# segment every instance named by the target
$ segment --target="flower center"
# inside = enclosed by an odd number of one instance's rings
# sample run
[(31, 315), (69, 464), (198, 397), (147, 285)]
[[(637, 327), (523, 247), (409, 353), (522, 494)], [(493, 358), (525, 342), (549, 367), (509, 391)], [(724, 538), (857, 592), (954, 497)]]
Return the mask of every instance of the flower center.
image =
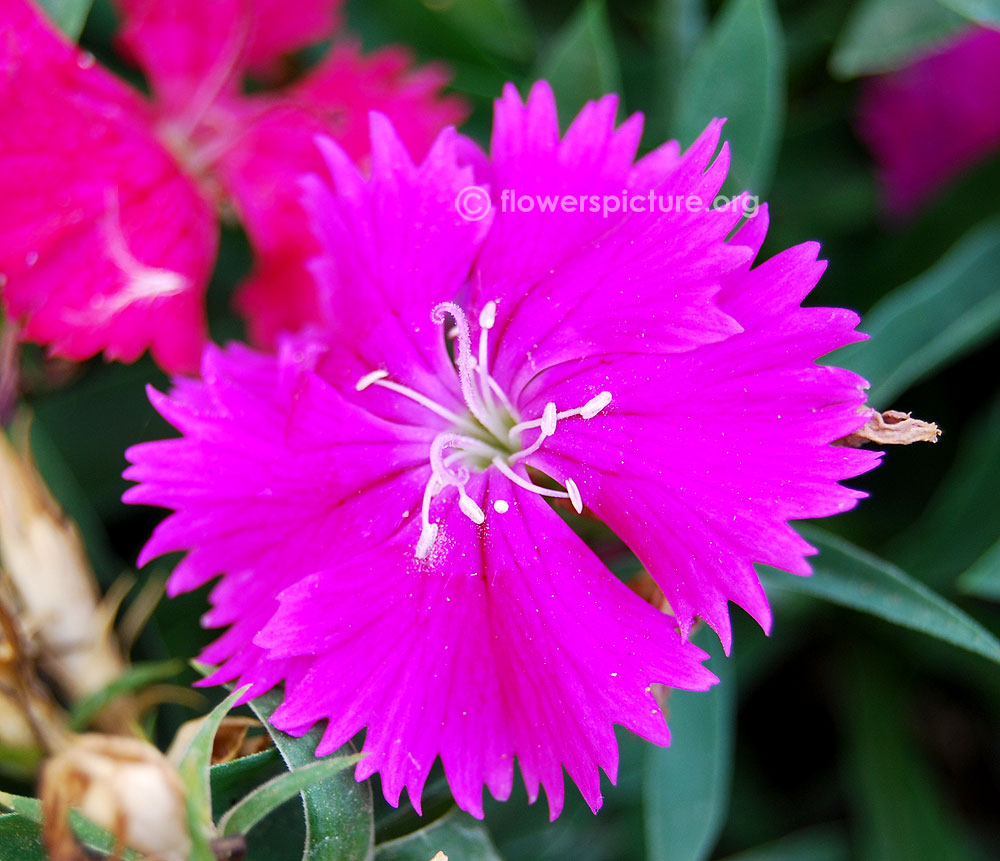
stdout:
[[(355, 385), (359, 392), (376, 385), (412, 400), (448, 421), (452, 427), (436, 435), (428, 449), (431, 474), (424, 491), (421, 509), (421, 533), (415, 548), (415, 556), (423, 560), (431, 553), (438, 535), (438, 523), (431, 520), (431, 505), (435, 497), (451, 486), (457, 490), (459, 509), (477, 525), (484, 522), (486, 516), (479, 504), (468, 495), (466, 486), (473, 472), (483, 472), (492, 466), (513, 483), (540, 496), (568, 499), (578, 513), (582, 513), (583, 504), (579, 488), (571, 477), (565, 480), (565, 491), (534, 485), (523, 465), (556, 432), (559, 422), (576, 417), (589, 420), (605, 409), (612, 400), (611, 392), (601, 391), (580, 407), (560, 411), (554, 402), (547, 402), (540, 417), (523, 421), (507, 395), (489, 372), (489, 333), (496, 321), (497, 302), (489, 301), (479, 314), (480, 333), (477, 354), (473, 355), (470, 326), (463, 310), (453, 302), (441, 302), (430, 313), (432, 322), (443, 325), (450, 316), (455, 325), (447, 334), (455, 340), (454, 362), (467, 414), (460, 415), (411, 388), (388, 379), (388, 371), (375, 370), (363, 376)], [(509, 503), (498, 500), (493, 509), (501, 515), (509, 510)], [(526, 436), (535, 438), (525, 446)]]

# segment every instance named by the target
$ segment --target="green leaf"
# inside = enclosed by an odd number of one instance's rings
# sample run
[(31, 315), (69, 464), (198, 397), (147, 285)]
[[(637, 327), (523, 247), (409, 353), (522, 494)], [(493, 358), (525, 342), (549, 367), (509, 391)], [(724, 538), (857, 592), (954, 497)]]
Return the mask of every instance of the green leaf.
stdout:
[(991, 659), (1000, 663), (1000, 642), (975, 620), (894, 565), (859, 548), (842, 539), (813, 528), (798, 527), (803, 537), (819, 549), (820, 555), (812, 562), (814, 571), (811, 577), (800, 577), (763, 566), (757, 566), (762, 582), (769, 593), (782, 591), (801, 593), (864, 612), (907, 628), (918, 631)]
[(710, 856), (725, 819), (732, 775), (733, 729), (735, 714), (735, 680), (732, 663), (726, 659), (716, 638), (707, 629), (695, 640), (713, 656), (708, 666), (721, 680), (707, 692), (670, 691), (668, 704), (671, 745), (666, 748), (649, 745), (646, 754), (643, 800), (647, 848), (649, 861), (696, 861)]
[(796, 831), (772, 842), (727, 857), (721, 861), (804, 861), (850, 861), (851, 855), (850, 844), (843, 828), (835, 825), (822, 825)]
[(842, 714), (846, 729), (847, 771), (845, 783), (851, 788), (847, 796), (852, 804), (860, 851), (855, 854), (864, 861), (911, 861), (918, 858), (966, 861), (976, 857), (914, 742), (910, 725), (910, 706), (905, 697), (900, 673), (893, 668), (880, 666), (869, 653), (857, 651), (848, 662), (841, 687)]
[[(75, 810), (70, 810), (70, 824), (79, 841), (87, 848), (105, 854), (113, 853), (117, 845), (116, 838), (107, 831), (91, 822)], [(37, 799), (0, 792), (0, 806), (15, 811), (13, 815), (25, 822), (40, 827), (42, 823), (42, 813), (41, 802)], [(127, 861), (141, 861), (145, 857), (139, 853), (126, 849), (122, 857)], [(21, 831), (27, 833), (27, 825)], [(2, 861), (8, 861), (5, 854)], [(6, 815), (0, 819), (9, 819)]]
[(535, 34), (528, 16), (519, 0), (462, 0), (462, 2), (425, 4), (435, 16), (452, 27), (468, 41), (497, 56), (512, 60), (529, 60), (535, 49)]
[(1000, 27), (1000, 0), (937, 0), (940, 4), (952, 10), (958, 14), (978, 24), (995, 27)]
[(877, 407), (885, 408), (892, 399), (932, 372), (981, 345), (1000, 331), (1000, 298), (996, 274), (1000, 269), (1000, 220), (994, 219), (969, 232), (931, 268), (913, 280), (893, 290), (864, 316), (862, 327), (871, 337), (867, 342), (849, 345), (836, 353), (836, 361), (863, 375), (872, 385), (868, 401)]
[(647, 135), (658, 142), (670, 136), (673, 132), (672, 123), (681, 81), (689, 60), (705, 29), (707, 18), (704, 0), (657, 0), (652, 21), (657, 94), (647, 113)]
[(0, 775), (22, 782), (29, 783), (36, 777), (39, 768), (46, 755), (44, 749), (39, 746), (26, 747), (12, 746), (0, 743)]
[(915, 57), (969, 25), (966, 20), (936, 0), (864, 0), (856, 6), (836, 41), (829, 63), (831, 72), (835, 77), (848, 78), (890, 71), (908, 65)]
[(920, 517), (890, 544), (888, 554), (907, 570), (919, 570), (922, 581), (939, 590), (950, 588), (960, 574), (974, 565), (1000, 536), (1000, 497), (995, 493), (996, 475), (1000, 474), (1000, 396), (988, 409), (973, 414), (968, 428), (959, 440), (957, 457)]
[[(213, 812), (225, 812), (258, 787), (271, 779), (289, 773), (277, 749), (273, 746), (261, 752), (211, 767), (211, 779)], [(301, 799), (293, 798), (273, 812), (255, 827), (246, 837), (248, 858), (262, 858), (268, 861), (302, 861), (305, 827)]]
[(71, 40), (76, 41), (79, 37), (90, 10), (93, 0), (39, 0), (40, 4), (50, 18)]
[(713, 117), (728, 117), (724, 133), (731, 146), (730, 180), (740, 190), (748, 189), (758, 194), (766, 193), (775, 166), (785, 114), (785, 48), (779, 20), (772, 0), (727, 0), (708, 33), (696, 48), (682, 81), (674, 123), (676, 136), (683, 144), (693, 141)]
[(257, 753), (244, 756), (228, 762), (216, 764), (211, 767), (210, 778), (213, 811), (229, 809), (241, 798), (258, 786), (276, 776), (286, 773), (283, 761), (276, 748), (271, 747)]
[[(341, 771), (302, 791), (306, 828), (306, 839), (303, 858), (309, 861), (352, 861), (372, 858), (374, 844), (374, 824), (372, 791), (369, 781), (357, 782), (351, 773)], [(288, 768), (292, 771), (317, 762), (315, 751), (324, 731), (316, 726), (301, 738), (294, 738), (274, 728), (268, 721), (283, 699), (281, 692), (273, 690), (249, 702), (249, 706), (265, 725)], [(337, 751), (331, 757), (351, 756), (356, 751), (349, 743)]]
[(46, 861), (47, 856), (41, 841), (41, 830), (39, 825), (17, 814), (0, 815), (0, 844), (3, 848), (5, 861)]
[(959, 578), (957, 585), (962, 592), (984, 598), (1000, 601), (1000, 541), (997, 541), (974, 565)]
[(485, 826), (460, 810), (456, 809), (425, 827), (399, 838), (379, 844), (375, 852), (375, 861), (429, 861), (438, 851), (442, 852), (450, 859), (460, 859), (464, 861), (502, 861), (492, 842)]
[(155, 682), (174, 677), (184, 670), (184, 662), (178, 659), (163, 661), (142, 663), (131, 666), (121, 675), (104, 688), (89, 695), (74, 706), (70, 718), (70, 728), (75, 732), (82, 732), (87, 728), (93, 718), (105, 707), (119, 697), (139, 690)]
[(191, 861), (214, 861), (215, 857), (210, 844), (216, 832), (212, 817), (210, 780), (211, 760), (215, 735), (223, 719), (247, 687), (234, 691), (202, 720), (201, 725), (183, 752), (178, 765), (178, 771), (186, 789), (188, 820), (192, 843)]
[(603, 0), (584, 0), (574, 15), (556, 36), (554, 41), (543, 55), (535, 77), (547, 80), (555, 92), (560, 118), (564, 124), (574, 117), (586, 102), (610, 93), (621, 93), (621, 74), (605, 6)]
[(277, 777), (260, 786), (229, 810), (219, 821), (219, 828), (223, 835), (244, 834), (277, 807), (301, 792), (313, 787), (342, 770), (356, 764), (366, 754), (356, 754), (351, 756), (325, 757)]

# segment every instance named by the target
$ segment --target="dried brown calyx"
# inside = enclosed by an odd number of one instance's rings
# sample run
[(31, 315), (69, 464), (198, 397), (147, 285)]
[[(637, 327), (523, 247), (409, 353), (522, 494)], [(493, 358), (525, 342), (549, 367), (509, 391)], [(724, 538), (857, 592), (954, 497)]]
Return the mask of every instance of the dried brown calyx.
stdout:
[(911, 413), (892, 410), (881, 412), (873, 411), (867, 422), (855, 432), (834, 442), (836, 446), (859, 447), (867, 443), (873, 443), (877, 445), (907, 445), (920, 442), (928, 442), (935, 443), (942, 432), (936, 424), (911, 417)]

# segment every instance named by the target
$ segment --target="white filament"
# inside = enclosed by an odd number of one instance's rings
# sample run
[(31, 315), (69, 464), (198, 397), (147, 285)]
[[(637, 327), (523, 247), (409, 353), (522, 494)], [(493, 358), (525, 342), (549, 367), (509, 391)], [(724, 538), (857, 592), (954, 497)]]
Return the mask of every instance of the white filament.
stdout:
[[(455, 340), (455, 363), (464, 402), (474, 420), (459, 415), (417, 391), (388, 379), (387, 370), (377, 369), (362, 376), (355, 385), (358, 393), (376, 385), (408, 398), (448, 421), (453, 427), (434, 436), (429, 451), (431, 473), (424, 489), (421, 507), (421, 528), (414, 552), (417, 559), (425, 559), (430, 555), (440, 533), (440, 524), (431, 520), (431, 504), (435, 497), (450, 487), (457, 489), (459, 510), (477, 526), (485, 523), (486, 515), (479, 503), (468, 494), (466, 486), (471, 477), (470, 466), (488, 463), (518, 487), (541, 496), (568, 500), (578, 514), (583, 512), (583, 502), (579, 487), (572, 478), (565, 478), (565, 491), (538, 486), (514, 470), (511, 466), (537, 452), (546, 440), (555, 434), (561, 422), (574, 417), (591, 420), (611, 403), (612, 394), (603, 390), (578, 408), (559, 411), (554, 401), (547, 402), (539, 418), (519, 422), (517, 413), (503, 389), (489, 373), (489, 333), (496, 324), (497, 303), (490, 300), (477, 316), (480, 330), (477, 355), (473, 356), (469, 322), (462, 308), (451, 302), (441, 302), (431, 310), (431, 321), (440, 325), (450, 316), (456, 322), (446, 335)], [(538, 435), (530, 445), (511, 453), (510, 448), (518, 445), (522, 432), (538, 429)], [(506, 499), (493, 502), (495, 513), (504, 514), (511, 509)], [(485, 428), (493, 440), (479, 438)]]

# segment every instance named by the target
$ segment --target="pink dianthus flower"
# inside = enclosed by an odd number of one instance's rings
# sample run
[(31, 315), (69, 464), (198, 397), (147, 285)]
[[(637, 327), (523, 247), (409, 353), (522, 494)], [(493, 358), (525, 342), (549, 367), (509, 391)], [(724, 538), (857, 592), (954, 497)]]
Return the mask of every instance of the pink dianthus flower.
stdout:
[(148, 348), (166, 371), (196, 371), (206, 337), (203, 297), (216, 257), (219, 214), (237, 212), (256, 252), (256, 267), (269, 273), (269, 292), (260, 289), (253, 274), (239, 303), (260, 342), (284, 328), (297, 328), (316, 305), (302, 261), (314, 252), (296, 193), (295, 177), (323, 167), (312, 142), (317, 133), (333, 134), (359, 161), (367, 157), (367, 140), (362, 138), (370, 108), (384, 111), (408, 130), (407, 143), (420, 158), (439, 129), (462, 118), (465, 110), (459, 101), (438, 95), (447, 78), (436, 66), (413, 71), (407, 54), (393, 47), (364, 58), (353, 44), (341, 44), (299, 81), (281, 90), (245, 95), (241, 88), (246, 73), (269, 71), (283, 54), (330, 35), (337, 22), (338, 0), (309, 0), (290, 11), (271, 0), (175, 0), (122, 0), (121, 45), (146, 71), (153, 95), (149, 100), (98, 66), (92, 57), (67, 41), (31, 0), (0, 0), (0, 196), (0, 302), (25, 339), (47, 345), (53, 354), (82, 360), (102, 351), (107, 359), (133, 361)]
[(858, 109), (858, 133), (871, 150), (878, 164), (886, 209), (893, 215), (905, 217), (912, 214), (950, 181), (1000, 148), (1000, 31), (975, 27), (900, 70), (866, 80)]
[[(588, 104), (561, 138), (551, 89), (540, 82), (524, 104), (511, 86), (498, 101), (489, 160), (451, 130), (441, 133), (424, 161), (415, 165), (387, 119), (373, 114), (370, 179), (332, 139), (320, 140), (327, 169), (304, 182), (304, 199), (322, 250), (314, 264), (325, 315), (307, 335), (285, 339), (275, 357), (238, 346), (206, 351), (201, 381), (182, 381), (169, 397), (150, 391), (155, 406), (183, 435), (131, 448), (127, 501), (173, 508), (142, 553), (142, 562), (169, 551), (187, 551), (168, 584), (171, 594), (195, 589), (220, 574), (204, 624), (229, 628), (201, 657), (219, 668), (207, 681), (249, 683), (252, 697), (283, 680), (286, 695), (272, 722), (295, 735), (328, 720), (317, 754), (329, 753), (366, 729), (359, 780), (379, 771), (387, 800), (396, 805), (405, 786), (414, 805), (438, 756), (459, 806), (481, 817), (483, 784), (500, 800), (510, 795), (516, 758), (532, 801), (544, 786), (553, 818), (564, 804), (563, 768), (594, 810), (601, 804), (599, 769), (616, 778), (615, 723), (661, 745), (670, 739), (650, 684), (701, 690), (713, 680), (686, 635), (700, 616), (730, 645), (729, 600), (769, 627), (769, 609), (752, 563), (762, 562), (805, 575), (810, 548), (787, 521), (842, 512), (864, 494), (837, 484), (874, 466), (878, 455), (829, 445), (865, 422), (863, 380), (848, 371), (816, 364), (817, 357), (859, 338), (851, 311), (799, 306), (824, 269), (811, 242), (752, 265), (767, 229), (766, 208), (740, 226), (740, 208), (711, 208), (728, 170), (728, 153), (716, 120), (683, 156), (672, 142), (636, 162), (642, 118), (615, 127), (616, 97)], [(586, 507), (632, 548), (664, 592), (674, 615), (661, 614), (623, 585), (546, 500), (555, 500), (570, 519)], [(619, 196), (623, 191), (696, 201), (668, 212), (504, 211), (504, 195)], [(461, 218), (455, 203), (474, 182), (491, 190), (493, 210), (475, 222)]]

